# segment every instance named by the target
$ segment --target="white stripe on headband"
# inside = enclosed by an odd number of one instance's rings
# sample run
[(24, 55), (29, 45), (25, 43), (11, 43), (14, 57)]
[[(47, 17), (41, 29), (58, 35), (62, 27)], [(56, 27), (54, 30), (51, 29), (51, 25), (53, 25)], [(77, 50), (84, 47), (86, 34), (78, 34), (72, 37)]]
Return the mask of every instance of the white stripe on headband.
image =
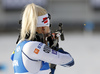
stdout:
[(46, 14), (42, 16), (38, 16), (37, 25), (37, 27), (41, 27), (48, 26), (50, 25), (50, 21), (48, 17), (48, 14)]

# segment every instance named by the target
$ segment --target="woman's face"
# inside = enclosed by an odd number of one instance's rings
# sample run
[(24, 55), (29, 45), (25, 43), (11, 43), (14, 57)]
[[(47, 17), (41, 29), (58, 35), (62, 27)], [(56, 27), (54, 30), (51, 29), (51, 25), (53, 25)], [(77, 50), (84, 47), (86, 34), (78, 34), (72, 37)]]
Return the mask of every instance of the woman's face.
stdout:
[(50, 28), (47, 26), (43, 27), (37, 27), (37, 28), (36, 32), (45, 34), (50, 33)]

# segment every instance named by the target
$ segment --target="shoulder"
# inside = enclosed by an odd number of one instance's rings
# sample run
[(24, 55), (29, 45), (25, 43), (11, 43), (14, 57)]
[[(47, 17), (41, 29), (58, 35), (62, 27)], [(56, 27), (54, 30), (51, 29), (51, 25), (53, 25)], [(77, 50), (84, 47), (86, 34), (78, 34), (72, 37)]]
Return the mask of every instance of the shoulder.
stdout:
[(45, 45), (44, 43), (36, 41), (31, 41), (27, 42), (23, 47), (23, 50), (28, 50), (26, 49), (31, 50), (35, 50), (36, 48), (39, 49), (43, 49)]
[(28, 42), (24, 45), (26, 46), (30, 46), (28, 47), (32, 46), (32, 47), (36, 46), (40, 47), (39, 46), (45, 45), (46, 44), (36, 41), (32, 41)]
[(18, 46), (23, 46), (23, 48), (29, 48), (33, 47), (31, 48), (36, 47), (41, 48), (41, 46), (46, 45), (44, 43), (37, 41), (30, 41), (26, 40), (22, 41), (20, 40), (17, 45)]
[(35, 59), (40, 58), (43, 53), (42, 54), (43, 47), (44, 49), (45, 44), (37, 41), (30, 41), (26, 43), (23, 48), (23, 52), (28, 56), (33, 59)]

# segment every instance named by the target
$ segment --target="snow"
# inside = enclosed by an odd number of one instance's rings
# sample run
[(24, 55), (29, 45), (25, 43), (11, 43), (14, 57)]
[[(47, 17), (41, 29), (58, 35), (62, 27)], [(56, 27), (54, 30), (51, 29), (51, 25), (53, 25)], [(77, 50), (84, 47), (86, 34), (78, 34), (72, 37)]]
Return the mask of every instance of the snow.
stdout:
[[(71, 67), (65, 67), (57, 65), (57, 67), (55, 73), (56, 74), (96, 74), (100, 73), (100, 58), (99, 60), (100, 54), (100, 33), (88, 32), (64, 32), (65, 36), (65, 41), (61, 41), (61, 40), (59, 41), (60, 47), (64, 48), (63, 49), (71, 54), (75, 61), (75, 65)], [(0, 71), (0, 74), (14, 74), (13, 72), (12, 61), (10, 60), (10, 56), (12, 52), (15, 48), (16, 44), (15, 45), (18, 35), (18, 33), (1, 33), (0, 36), (0, 64), (6, 64), (7, 69), (4, 71)]]

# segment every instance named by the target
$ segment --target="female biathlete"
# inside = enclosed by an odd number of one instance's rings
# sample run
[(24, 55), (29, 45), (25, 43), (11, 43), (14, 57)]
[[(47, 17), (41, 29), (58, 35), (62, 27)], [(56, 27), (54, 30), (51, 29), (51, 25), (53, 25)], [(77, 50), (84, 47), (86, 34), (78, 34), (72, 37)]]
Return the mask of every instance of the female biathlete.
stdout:
[(45, 9), (39, 6), (34, 4), (33, 2), (32, 4), (28, 4), (25, 9), (22, 17), (22, 23), (20, 35), (20, 39), (18, 43), (17, 44), (16, 48), (11, 56), (11, 58), (13, 62), (14, 73), (17, 74), (54, 74), (54, 71), (51, 67), (50, 69), (49, 63), (57, 65), (60, 65), (65, 67), (74, 65), (74, 61), (70, 54), (67, 52), (62, 50), (62, 49), (54, 47), (58, 50), (57, 51), (49, 46), (47, 41), (50, 36), (50, 27), (49, 29), (50, 23), (50, 16)]

